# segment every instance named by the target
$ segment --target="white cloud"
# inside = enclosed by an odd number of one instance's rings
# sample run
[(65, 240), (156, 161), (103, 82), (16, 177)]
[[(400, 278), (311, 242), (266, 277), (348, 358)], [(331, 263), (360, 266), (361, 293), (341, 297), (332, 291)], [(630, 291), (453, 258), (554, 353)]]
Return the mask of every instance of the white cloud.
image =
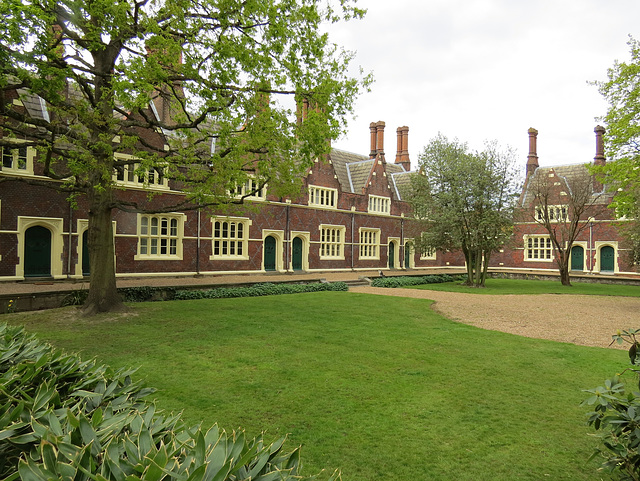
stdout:
[(381, 120), (386, 122), (386, 153), (390, 160), (395, 152), (395, 128), (404, 125), (410, 126), (409, 147), (414, 166), (424, 145), (439, 132), (468, 142), (475, 148), (481, 148), (484, 139), (497, 139), (500, 144), (514, 146), (525, 164), (528, 146), (527, 128), (534, 127), (539, 130), (538, 153), (542, 165), (589, 162), (595, 154), (594, 118), (606, 113), (606, 104), (594, 86), (588, 85), (588, 81), (605, 79), (607, 70), (615, 59), (626, 60), (628, 33), (640, 38), (640, 2), (629, 0), (606, 2), (591, 0), (535, 0), (528, 2), (504, 0), (361, 0), (359, 6), (369, 9), (365, 20), (343, 24), (331, 30), (331, 37), (337, 43), (357, 52), (354, 63), (373, 73), (376, 80), (370, 93), (363, 94), (356, 103), (356, 120), (350, 122), (348, 135), (334, 143), (335, 147), (366, 154), (369, 148), (369, 122)]

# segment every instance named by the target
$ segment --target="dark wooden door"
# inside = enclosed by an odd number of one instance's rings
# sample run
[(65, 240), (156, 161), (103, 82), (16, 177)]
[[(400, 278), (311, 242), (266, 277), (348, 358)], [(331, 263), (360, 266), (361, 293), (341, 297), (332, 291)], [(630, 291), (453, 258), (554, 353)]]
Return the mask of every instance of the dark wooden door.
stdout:
[(51, 234), (50, 230), (42, 226), (33, 226), (25, 231), (24, 266), (24, 273), (25, 277), (47, 277), (51, 276)]

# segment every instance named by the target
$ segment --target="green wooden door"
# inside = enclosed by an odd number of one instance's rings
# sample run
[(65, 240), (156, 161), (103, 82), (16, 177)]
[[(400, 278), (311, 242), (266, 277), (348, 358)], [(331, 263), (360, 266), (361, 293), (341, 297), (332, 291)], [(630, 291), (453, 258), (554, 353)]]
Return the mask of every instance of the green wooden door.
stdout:
[(303, 241), (300, 237), (296, 237), (293, 239), (292, 250), (292, 266), (293, 270), (302, 270)]
[(82, 236), (82, 272), (83, 276), (90, 276), (90, 257), (88, 245), (88, 230), (85, 230)]
[(391, 270), (395, 268), (395, 244), (392, 242), (390, 242), (388, 248), (388, 266)]
[(584, 268), (584, 250), (582, 246), (573, 246), (571, 250), (571, 271), (582, 271)]
[(47, 277), (51, 276), (51, 234), (50, 230), (42, 226), (29, 227), (25, 232), (24, 263), (24, 273), (25, 277)]
[(603, 246), (600, 251), (600, 271), (612, 272), (614, 271), (615, 253), (613, 247), (609, 246)]
[(411, 268), (411, 255), (413, 251), (412, 245), (411, 243), (407, 243), (405, 244), (404, 257), (404, 265), (405, 269), (407, 269)]
[(264, 267), (266, 271), (272, 271), (276, 270), (276, 239), (272, 236), (267, 236), (264, 241)]

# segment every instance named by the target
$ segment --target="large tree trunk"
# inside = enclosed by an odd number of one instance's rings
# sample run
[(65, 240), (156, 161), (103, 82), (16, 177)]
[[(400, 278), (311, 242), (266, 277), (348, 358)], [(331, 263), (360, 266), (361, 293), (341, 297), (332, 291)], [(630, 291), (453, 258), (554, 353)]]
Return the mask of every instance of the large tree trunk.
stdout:
[(89, 205), (88, 240), (90, 263), (90, 286), (88, 298), (82, 309), (83, 315), (93, 315), (100, 312), (123, 311), (125, 307), (116, 287), (114, 245), (112, 225), (111, 188), (98, 193), (93, 189), (89, 195)]

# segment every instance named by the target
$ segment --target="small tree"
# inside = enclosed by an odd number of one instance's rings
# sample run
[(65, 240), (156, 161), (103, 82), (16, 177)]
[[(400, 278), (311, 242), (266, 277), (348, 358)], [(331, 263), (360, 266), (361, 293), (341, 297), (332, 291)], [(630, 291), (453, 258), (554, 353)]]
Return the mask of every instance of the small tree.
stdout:
[[(321, 29), (321, 23), (362, 16), (364, 12), (347, 0), (334, 9), (330, 0), (190, 0), (180, 1), (158, 0), (2, 0), (0, 10), (0, 147), (36, 147), (46, 176), (59, 182), (44, 182), (86, 204), (88, 215), (88, 240), (91, 271), (90, 292), (83, 311), (88, 314), (122, 308), (116, 289), (112, 224), (113, 209), (153, 213), (241, 203), (234, 193), (252, 177), (260, 190), (268, 183), (270, 191), (279, 196), (298, 194), (306, 168), (329, 150), (328, 139), (336, 138), (343, 129), (358, 90), (370, 80), (353, 78), (347, 73), (351, 55), (332, 44)], [(124, 198), (116, 178), (126, 172), (148, 182), (153, 178), (169, 179), (184, 190), (185, 196), (173, 204), (165, 198), (162, 205)], [(46, 104), (47, 114), (38, 118), (15, 106), (9, 95), (17, 91), (24, 97), (35, 96)], [(303, 105), (305, 122), (298, 122), (295, 104)], [(43, 184), (42, 180), (24, 177), (19, 180)]]
[(606, 198), (604, 189), (593, 177), (586, 166), (574, 166), (568, 175), (564, 176), (547, 169), (539, 169), (529, 178), (525, 192), (526, 214), (537, 223), (544, 227), (549, 235), (555, 253), (555, 257), (562, 285), (571, 286), (570, 280), (569, 263), (571, 250), (577, 237), (589, 227), (591, 220), (607, 210)]
[(488, 267), (492, 253), (500, 249), (512, 234), (513, 214), (518, 186), (513, 150), (500, 150), (495, 142), (488, 142), (482, 152), (471, 152), (466, 144), (456, 140), (450, 141), (440, 133), (425, 148), (419, 159), (420, 175), (413, 176), (411, 192), (408, 197), (414, 211), (416, 234), (416, 246), (423, 251), (434, 250), (461, 250), (464, 254), (467, 271), (467, 286), (484, 287)]

